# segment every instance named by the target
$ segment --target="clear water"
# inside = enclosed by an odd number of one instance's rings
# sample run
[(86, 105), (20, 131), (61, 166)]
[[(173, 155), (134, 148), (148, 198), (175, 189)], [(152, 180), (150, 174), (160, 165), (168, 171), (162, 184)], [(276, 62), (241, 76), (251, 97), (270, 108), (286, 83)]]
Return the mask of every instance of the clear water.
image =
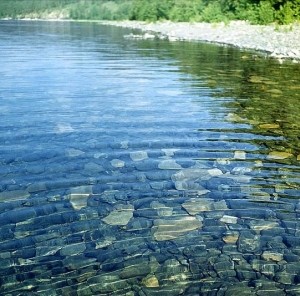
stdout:
[(0, 295), (300, 295), (300, 239), (299, 166), (300, 156), (299, 135), (300, 85), (299, 64), (286, 63), (281, 65), (272, 60), (235, 49), (205, 44), (151, 40), (128, 40), (124, 38), (129, 30), (89, 23), (47, 22), (18, 22), (6, 21), (0, 23), (0, 132)]

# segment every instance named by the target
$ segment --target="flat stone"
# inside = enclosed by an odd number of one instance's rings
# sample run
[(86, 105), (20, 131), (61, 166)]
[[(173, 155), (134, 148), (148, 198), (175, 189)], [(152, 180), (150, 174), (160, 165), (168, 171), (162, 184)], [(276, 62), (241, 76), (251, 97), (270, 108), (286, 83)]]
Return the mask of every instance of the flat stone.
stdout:
[(175, 188), (178, 190), (190, 190), (197, 191), (198, 195), (203, 195), (209, 192), (211, 192), (210, 191), (206, 189), (199, 184), (192, 181), (176, 181), (175, 184)]
[(130, 158), (134, 161), (141, 161), (147, 159), (148, 159), (148, 155), (146, 151), (134, 151), (136, 152), (131, 152), (130, 154)]
[(293, 155), (293, 154), (287, 152), (277, 151), (273, 151), (268, 154), (267, 159), (280, 160), (286, 159), (294, 156)]
[(234, 216), (225, 215), (219, 220), (222, 222), (229, 224), (236, 224), (238, 219), (238, 218)]
[(70, 191), (72, 192), (67, 196), (72, 206), (75, 210), (79, 210), (87, 206), (87, 201), (89, 197), (92, 192), (92, 186), (82, 186), (73, 188)]
[(245, 120), (235, 113), (228, 113), (228, 115), (224, 118), (228, 121), (233, 122), (244, 122)]
[(81, 150), (72, 148), (68, 149), (66, 149), (65, 152), (66, 156), (71, 157), (76, 157), (84, 154), (85, 152)]
[(188, 217), (184, 217), (175, 219), (164, 220), (162, 219), (158, 219), (154, 221), (154, 225), (152, 228), (154, 240), (160, 241), (171, 240), (183, 235), (190, 231), (195, 230), (201, 227), (202, 227), (202, 222), (201, 222), (197, 219), (194, 217), (186, 216)]
[(246, 158), (246, 152), (244, 151), (235, 151), (234, 154), (234, 159), (245, 160)]
[(197, 168), (187, 168), (189, 169), (184, 169), (177, 172), (173, 175), (172, 174), (172, 179), (174, 182), (179, 181), (193, 181), (204, 180), (208, 180), (213, 177), (209, 174), (207, 169)]
[(32, 183), (34, 184), (30, 184), (27, 188), (27, 190), (29, 193), (42, 192), (40, 191), (45, 191), (47, 190), (46, 183)]
[(215, 169), (211, 169), (207, 170), (208, 174), (213, 177), (218, 176), (224, 175), (223, 174), (223, 173), (220, 169), (214, 168)]
[(281, 125), (272, 123), (270, 124), (261, 124), (260, 123), (259, 128), (264, 129), (277, 129), (281, 127), (279, 126)]
[(272, 229), (278, 227), (279, 227), (279, 225), (278, 223), (274, 221), (258, 220), (251, 220), (249, 224), (250, 228), (256, 231), (259, 231)]
[(241, 252), (258, 252), (260, 249), (260, 244), (261, 244), (259, 235), (253, 235), (250, 231), (246, 231), (241, 233), (238, 240), (238, 250)]
[(110, 225), (118, 225), (122, 226), (127, 225), (129, 221), (133, 216), (133, 207), (130, 205), (124, 205), (124, 206), (111, 212), (109, 215), (101, 220)]
[(98, 152), (96, 153), (92, 156), (96, 159), (103, 158), (107, 158), (107, 154), (105, 153)]
[(228, 208), (228, 207), (225, 200), (222, 200), (214, 202), (213, 206), (214, 210), (218, 211), (221, 210), (227, 210)]
[(110, 162), (113, 167), (118, 168), (123, 168), (125, 166), (125, 162), (119, 159), (112, 159), (114, 160), (110, 160), (112, 161)]
[(121, 147), (120, 148), (124, 149), (128, 149), (129, 147), (129, 141), (123, 141), (120, 143)]
[(101, 165), (91, 162), (90, 162), (86, 164), (85, 163), (84, 168), (85, 170), (92, 173), (96, 173), (104, 171), (104, 169)]
[(208, 211), (210, 211), (214, 209), (214, 201), (213, 199), (205, 198), (194, 198), (182, 204), (182, 207), (191, 215), (195, 215), (201, 212)]
[(133, 278), (138, 277), (144, 276), (150, 273), (150, 267), (142, 261), (140, 264), (136, 264), (128, 266), (127, 266), (121, 271), (120, 272), (120, 278), (125, 279)]
[(64, 246), (60, 251), (60, 254), (63, 256), (73, 256), (84, 252), (86, 248), (85, 243), (80, 243), (76, 244)]
[(269, 251), (265, 251), (262, 253), (262, 257), (264, 260), (271, 261), (279, 262), (279, 261), (283, 260), (283, 254), (276, 252)]
[(158, 213), (158, 214), (160, 217), (167, 216), (172, 216), (173, 210), (173, 208), (172, 207), (168, 207), (165, 205), (156, 201), (152, 201), (154, 202), (151, 202), (150, 206), (152, 209), (156, 209)]
[(164, 170), (177, 170), (182, 169), (181, 165), (177, 164), (175, 160), (171, 159), (165, 159), (167, 160), (163, 160), (158, 164), (158, 168)]
[(0, 192), (0, 202), (9, 202), (15, 200), (20, 200), (25, 199), (31, 196), (27, 190), (14, 190), (12, 191), (6, 191)]
[(90, 288), (94, 294), (92, 295), (97, 295), (96, 293), (104, 294), (107, 295), (119, 290), (124, 289), (128, 284), (125, 280), (121, 280), (118, 276), (114, 275), (101, 275), (93, 277), (92, 277), (87, 280), (87, 283)]
[(231, 234), (227, 234), (221, 239), (227, 244), (236, 244), (236, 241), (237, 243), (239, 237), (239, 233), (233, 233)]
[(167, 157), (171, 157), (174, 156), (175, 152), (180, 150), (178, 149), (161, 149)]
[(159, 287), (159, 282), (156, 276), (154, 275), (150, 275), (142, 279), (142, 283), (145, 287), (150, 288), (155, 288)]
[(225, 296), (236, 296), (234, 295), (243, 296), (251, 296), (255, 295), (255, 293), (254, 289), (248, 286), (243, 283), (236, 283), (232, 286), (229, 286), (226, 291), (225, 294)]

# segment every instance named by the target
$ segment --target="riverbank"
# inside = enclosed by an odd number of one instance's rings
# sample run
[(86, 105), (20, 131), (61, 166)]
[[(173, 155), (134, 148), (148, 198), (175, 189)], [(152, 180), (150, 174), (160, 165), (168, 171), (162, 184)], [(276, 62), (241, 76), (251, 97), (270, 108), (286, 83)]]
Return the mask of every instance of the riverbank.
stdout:
[[(100, 23), (129, 28), (138, 29), (147, 34), (141, 35), (140, 38), (152, 38), (154, 33), (160, 37), (169, 39), (171, 41), (181, 40), (192, 41), (201, 41), (229, 45), (244, 49), (254, 50), (265, 53), (279, 60), (280, 62), (286, 59), (296, 62), (300, 62), (300, 25), (296, 24), (287, 26), (263, 25), (252, 25), (244, 21), (233, 21), (228, 24), (220, 23), (216, 24), (206, 23), (185, 23), (163, 22), (149, 23), (137, 21), (104, 21)], [(139, 37), (132, 35), (131, 38)]]

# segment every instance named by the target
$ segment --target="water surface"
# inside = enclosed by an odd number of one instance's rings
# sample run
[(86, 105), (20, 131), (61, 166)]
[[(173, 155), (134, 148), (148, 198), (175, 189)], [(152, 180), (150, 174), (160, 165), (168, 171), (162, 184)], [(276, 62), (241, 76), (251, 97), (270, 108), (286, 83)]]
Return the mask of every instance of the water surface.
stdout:
[(129, 40), (123, 37), (131, 31), (92, 23), (50, 22), (18, 22), (6, 21), (0, 23), (0, 98), (1, 128), (0, 165), (0, 293), (4, 295), (290, 295), (300, 294), (299, 183), (300, 179), (299, 114), (300, 84), (299, 65), (290, 63), (280, 65), (276, 61), (232, 48), (204, 44), (155, 40)]

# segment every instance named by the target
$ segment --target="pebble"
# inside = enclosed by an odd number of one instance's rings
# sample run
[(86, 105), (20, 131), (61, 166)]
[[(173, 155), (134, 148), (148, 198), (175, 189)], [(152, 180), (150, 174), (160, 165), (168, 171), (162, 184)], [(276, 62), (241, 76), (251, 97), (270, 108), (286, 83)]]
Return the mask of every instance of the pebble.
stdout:
[(276, 160), (281, 160), (286, 159), (294, 156), (293, 155), (293, 154), (287, 152), (277, 151), (273, 151), (268, 154), (267, 159)]
[(234, 159), (243, 160), (247, 159), (246, 158), (246, 154), (245, 151), (235, 151), (234, 154)]
[(125, 166), (125, 162), (119, 159), (115, 159), (111, 160), (111, 165), (116, 168), (123, 168)]
[(171, 240), (175, 239), (187, 233), (187, 232), (201, 228), (202, 224), (199, 220), (194, 217), (190, 217), (185, 217), (173, 219), (160, 219), (154, 220), (154, 224), (152, 228), (153, 238), (158, 241), (162, 241)]
[(145, 287), (152, 288), (158, 288), (159, 286), (159, 282), (156, 276), (152, 275), (151, 275), (149, 276), (148, 276), (142, 279), (142, 283)]
[(167, 159), (162, 161), (158, 164), (158, 168), (164, 170), (178, 170), (182, 169), (181, 165), (178, 164), (175, 160), (171, 159)]
[(141, 161), (147, 159), (148, 159), (148, 155), (146, 151), (134, 151), (136, 152), (131, 152), (130, 154), (130, 158), (134, 161)]
[(132, 206), (128, 205), (122, 205), (122, 206), (117, 209), (116, 209), (109, 214), (109, 215), (102, 219), (104, 222), (110, 225), (118, 225), (122, 226), (123, 225), (127, 225), (129, 221), (133, 216), (133, 212), (134, 208)]
[(267, 261), (273, 261), (278, 262), (282, 260), (283, 258), (283, 254), (275, 252), (269, 251), (264, 251), (262, 254), (261, 258)]
[[(236, 47), (250, 49), (268, 53), (272, 57), (276, 58), (280, 60), (288, 58), (293, 59), (295, 58), (300, 59), (300, 42), (299, 38), (300, 34), (299, 26), (294, 25), (292, 30), (287, 30), (285, 25), (278, 29), (272, 25), (252, 25), (245, 21), (232, 21), (226, 25), (222, 23), (217, 24), (201, 23), (174, 23), (169, 21), (152, 23), (148, 23), (137, 21), (124, 21), (116, 22), (104, 21), (101, 23), (112, 25), (131, 28), (135, 28), (147, 32), (154, 32), (158, 35), (167, 36), (169, 41), (187, 40), (212, 42), (219, 44), (228, 44)], [(140, 38), (143, 39), (143, 34), (139, 34)], [(238, 26), (239, 30), (235, 30)], [(282, 32), (284, 29), (284, 35)]]
[(224, 215), (220, 220), (222, 222), (229, 224), (236, 224), (238, 219), (237, 217), (233, 216)]

